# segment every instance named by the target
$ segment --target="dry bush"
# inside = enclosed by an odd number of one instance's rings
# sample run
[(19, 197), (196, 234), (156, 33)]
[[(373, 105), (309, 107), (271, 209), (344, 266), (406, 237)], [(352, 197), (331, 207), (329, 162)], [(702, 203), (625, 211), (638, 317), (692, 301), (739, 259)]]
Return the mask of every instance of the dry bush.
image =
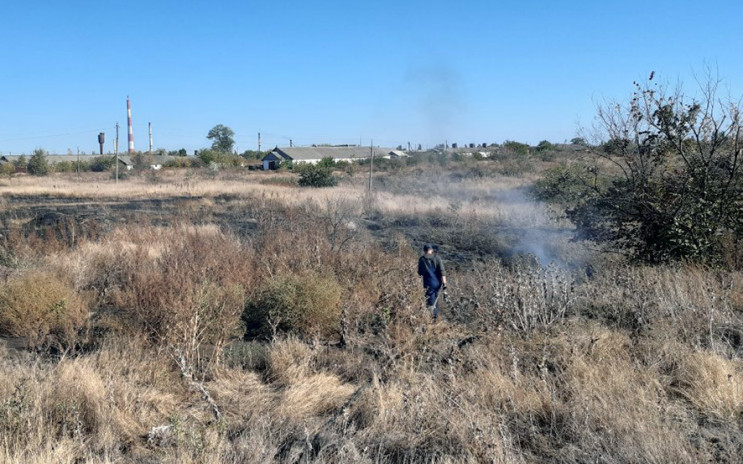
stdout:
[(248, 304), (245, 311), (244, 317), (252, 333), (267, 335), (278, 331), (289, 332), (308, 337), (317, 335), (327, 337), (337, 334), (339, 329), (341, 292), (340, 287), (335, 279), (310, 272), (299, 274), (277, 275), (269, 279)]
[[(55, 342), (68, 347), (75, 339), (79, 329), (83, 328), (88, 316), (88, 311), (84, 301), (71, 286), (51, 272), (41, 271), (34, 271), (20, 276), (0, 287), (0, 331), (12, 336), (25, 337), (29, 347), (36, 347), (47, 342)], [(46, 340), (49, 335), (52, 340)]]
[(670, 337), (698, 348), (703, 347), (738, 356), (743, 348), (743, 325), (738, 308), (743, 275), (736, 272), (715, 271), (698, 266), (665, 266), (659, 267), (616, 266), (598, 270), (593, 279), (581, 287), (582, 298), (578, 301), (576, 310), (586, 316), (602, 321), (609, 326), (641, 331), (653, 329)]
[(477, 266), (470, 273), (458, 279), (457, 298), (452, 304), (454, 308), (456, 321), (481, 324), (488, 328), (507, 327), (520, 332), (528, 332), (538, 329), (545, 329), (561, 321), (572, 311), (576, 297), (576, 287), (573, 277), (569, 271), (553, 265), (545, 267), (525, 261), (515, 261), (508, 266), (496, 261), (490, 261), (486, 264)]
[(131, 332), (143, 333), (180, 353), (189, 366), (201, 370), (217, 360), (225, 342), (241, 332), (240, 315), (243, 311), (246, 288), (252, 287), (251, 254), (236, 238), (213, 229), (177, 227), (171, 231), (151, 230), (149, 236), (152, 240), (142, 240), (142, 235), (129, 245), (112, 242), (89, 261), (93, 269), (83, 287), (96, 290), (103, 310), (101, 317), (107, 320), (107, 325)]

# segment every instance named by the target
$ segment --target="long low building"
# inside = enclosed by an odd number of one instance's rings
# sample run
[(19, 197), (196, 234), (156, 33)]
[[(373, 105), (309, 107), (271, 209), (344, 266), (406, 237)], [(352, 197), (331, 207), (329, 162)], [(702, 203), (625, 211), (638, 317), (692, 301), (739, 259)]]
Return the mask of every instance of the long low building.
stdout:
[[(46, 157), (47, 163), (54, 164), (62, 162), (77, 163), (90, 163), (102, 158), (113, 158), (116, 156), (111, 154), (101, 155), (82, 154), (80, 155), (64, 155), (48, 154)], [(142, 160), (150, 169), (159, 170), (167, 163), (179, 157), (167, 155), (153, 155), (143, 154)], [(120, 167), (129, 170), (133, 169), (135, 162), (133, 156), (129, 155), (118, 155)], [(11, 163), (16, 163), (22, 156), (28, 162), (30, 155), (5, 155), (0, 157), (0, 164)]]
[(397, 151), (391, 149), (378, 147), (348, 146), (313, 146), (311, 147), (285, 147), (281, 148), (277, 147), (268, 154), (262, 158), (263, 166), (263, 170), (276, 169), (283, 162), (315, 164), (324, 158), (330, 158), (336, 161), (356, 161), (368, 159), (373, 155), (376, 158), (383, 158), (398, 157), (399, 155)]

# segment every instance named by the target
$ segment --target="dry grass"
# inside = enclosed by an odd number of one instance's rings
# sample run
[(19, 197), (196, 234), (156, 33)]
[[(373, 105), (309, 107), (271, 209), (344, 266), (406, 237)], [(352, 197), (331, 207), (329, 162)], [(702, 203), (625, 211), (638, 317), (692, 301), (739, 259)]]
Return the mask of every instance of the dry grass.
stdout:
[[(366, 214), (397, 215), (401, 221), (424, 213), (455, 231), (488, 233), (482, 225), (501, 221), (525, 227), (548, 227), (550, 212), (513, 193), (528, 180), (497, 177), (456, 178), (440, 172), (434, 182), (454, 181), (457, 205), (425, 189), (408, 194), (397, 191), (407, 179), (416, 187), (427, 184), (426, 175), (381, 182), (375, 205), (362, 201), (363, 184), (353, 177), (336, 189), (307, 191), (286, 186), (262, 185), (263, 174), (219, 173), (217, 182), (181, 172), (163, 172), (156, 186), (140, 178), (114, 185), (91, 174), (88, 187), (59, 175), (46, 188), (20, 177), (3, 182), (3, 193), (84, 196), (204, 195), (203, 204), (185, 210), (170, 226), (120, 225), (101, 235), (37, 249), (19, 237), (14, 250), (22, 263), (0, 287), (4, 307), (47, 308), (46, 293), (91, 304), (90, 330), (77, 330), (79, 322), (59, 330), (30, 317), (23, 330), (67, 334), (69, 350), (65, 354), (0, 347), (0, 462), (172, 462), (465, 463), (588, 462), (737, 462), (743, 450), (742, 416), (743, 274), (690, 266), (637, 267), (561, 244), (561, 252), (573, 265), (541, 267), (532, 260), (502, 261), (489, 256), (448, 263), (452, 298), (441, 307), (443, 322), (432, 326), (424, 314), (419, 278), (413, 274), (417, 253), (402, 233), (382, 231), (375, 240), (362, 226)], [(304, 294), (280, 302), (284, 311), (290, 299), (299, 324), (270, 327), (269, 320), (258, 321), (264, 337), (247, 341), (240, 337), (245, 308), (265, 308), (264, 291), (290, 293), (278, 283), (288, 279), (302, 283)], [(196, 220), (201, 207), (241, 213), (255, 221), (255, 229), (241, 236)], [(311, 287), (326, 297), (307, 296)]]
[(75, 338), (76, 333), (87, 321), (88, 311), (83, 297), (56, 275), (51, 272), (40, 270), (17, 276), (0, 288), (0, 333), (25, 338), (29, 347), (34, 348), (44, 344), (56, 344), (67, 345)]

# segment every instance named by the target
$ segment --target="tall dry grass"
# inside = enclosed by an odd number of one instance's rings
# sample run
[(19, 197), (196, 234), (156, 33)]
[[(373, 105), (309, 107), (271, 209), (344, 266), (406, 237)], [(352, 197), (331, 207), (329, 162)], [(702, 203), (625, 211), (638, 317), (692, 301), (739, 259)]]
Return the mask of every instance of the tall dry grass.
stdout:
[[(0, 294), (11, 293), (39, 271), (58, 277), (67, 292), (85, 302), (91, 318), (69, 330), (69, 350), (31, 352), (10, 347), (9, 330), (3, 325), (0, 347), (0, 462), (211, 462), (428, 463), (491, 462), (737, 462), (743, 448), (741, 374), (743, 276), (738, 272), (687, 266), (639, 267), (581, 252), (579, 260), (571, 245), (555, 245), (582, 265), (544, 266), (533, 259), (502, 260), (490, 255), (449, 259), (450, 299), (441, 303), (441, 322), (434, 325), (426, 317), (420, 282), (415, 273), (416, 247), (401, 229), (365, 230), (371, 214), (390, 214), (391, 207), (366, 204), (359, 195), (342, 198), (306, 195), (304, 204), (260, 193), (210, 199), (209, 207), (250, 219), (256, 228), (241, 235), (220, 224), (201, 224), (189, 210), (168, 226), (125, 224), (97, 236), (35, 250), (20, 236), (14, 250), (23, 261), (0, 287)], [(253, 338), (244, 338), (242, 321), (266, 304), (265, 295), (297, 317), (294, 324), (271, 326), (270, 318), (259, 319), (260, 332)], [(481, 231), (491, 218), (449, 207), (430, 214), (455, 229)], [(420, 219), (402, 209), (391, 222)], [(487, 188), (487, 181), (479, 180), (462, 197)], [(301, 283), (299, 292), (287, 291), (285, 283)], [(345, 188), (359, 193), (351, 180)], [(328, 312), (312, 313), (313, 305)]]

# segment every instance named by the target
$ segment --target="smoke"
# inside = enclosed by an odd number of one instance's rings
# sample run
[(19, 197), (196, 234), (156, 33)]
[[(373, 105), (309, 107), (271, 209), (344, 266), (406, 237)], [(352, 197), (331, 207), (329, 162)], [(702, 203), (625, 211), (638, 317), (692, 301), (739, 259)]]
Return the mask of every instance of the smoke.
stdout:
[(524, 188), (514, 188), (493, 192), (494, 196), (504, 208), (512, 208), (514, 212), (503, 230), (509, 230), (512, 241), (512, 255), (524, 255), (532, 257), (542, 266), (553, 265), (563, 268), (576, 264), (566, 257), (562, 248), (572, 235), (572, 230), (558, 223), (549, 212), (544, 204), (534, 201), (527, 196)]
[(426, 126), (431, 140), (443, 141), (453, 130), (466, 110), (466, 105), (464, 97), (462, 76), (455, 69), (442, 65), (411, 69), (405, 74), (405, 85), (410, 88), (410, 94), (414, 96), (414, 104)]

